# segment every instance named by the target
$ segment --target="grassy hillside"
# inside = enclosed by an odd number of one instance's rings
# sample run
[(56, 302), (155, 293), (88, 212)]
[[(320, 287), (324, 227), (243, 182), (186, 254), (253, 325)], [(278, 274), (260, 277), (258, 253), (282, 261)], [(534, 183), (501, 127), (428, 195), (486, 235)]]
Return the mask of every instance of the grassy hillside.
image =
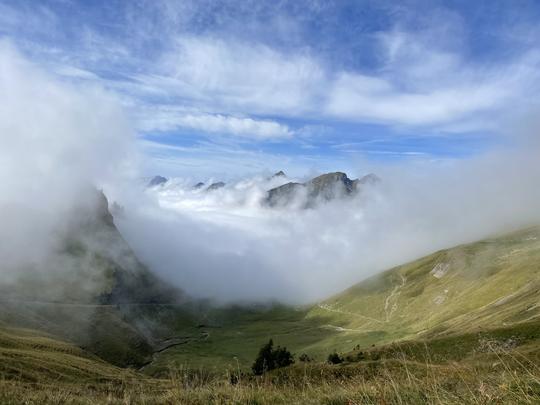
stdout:
[(110, 401), (120, 403), (125, 397), (126, 386), (130, 386), (131, 396), (137, 392), (137, 387), (142, 387), (148, 396), (160, 392), (165, 388), (159, 380), (152, 380), (129, 369), (119, 368), (72, 344), (43, 333), (27, 329), (5, 327), (0, 325), (0, 403), (7, 404), (84, 403), (105, 403)]
[(347, 352), (358, 346), (363, 348), (406, 340), (430, 339), (439, 337), (514, 326), (540, 319), (540, 228), (536, 227), (440, 251), (410, 263), (392, 269), (364, 281), (333, 297), (308, 308), (273, 307), (269, 309), (257, 308), (236, 308), (216, 309), (200, 318), (199, 332), (205, 334), (205, 339), (190, 342), (161, 352), (147, 371), (153, 372), (172, 364), (182, 364), (196, 367), (202, 365), (216, 368), (233, 367), (248, 368), (259, 347), (272, 336), (277, 344), (286, 346), (298, 355), (304, 352), (321, 361), (332, 351)]
[(538, 319), (540, 312), (538, 293), (540, 289), (540, 229), (536, 227), (437, 252), (414, 262), (392, 269), (363, 282), (317, 305), (310, 311), (309, 317), (332, 313), (334, 323), (330, 326), (352, 337), (356, 336), (367, 339), (370, 333), (378, 333), (384, 342), (405, 338), (428, 337), (457, 332), (461, 333), (481, 329), (516, 325), (522, 322)]

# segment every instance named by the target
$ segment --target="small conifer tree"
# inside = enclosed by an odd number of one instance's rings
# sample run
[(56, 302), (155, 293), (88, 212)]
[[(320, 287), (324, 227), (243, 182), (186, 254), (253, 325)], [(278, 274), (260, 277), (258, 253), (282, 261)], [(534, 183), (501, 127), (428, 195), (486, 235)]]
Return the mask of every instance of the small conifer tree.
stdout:
[(278, 346), (275, 350), (273, 347), (273, 341), (271, 338), (269, 342), (262, 346), (256, 359), (252, 367), (252, 370), (255, 375), (261, 375), (268, 371), (272, 370), (276, 368), (285, 367), (294, 363), (293, 355), (284, 347)]

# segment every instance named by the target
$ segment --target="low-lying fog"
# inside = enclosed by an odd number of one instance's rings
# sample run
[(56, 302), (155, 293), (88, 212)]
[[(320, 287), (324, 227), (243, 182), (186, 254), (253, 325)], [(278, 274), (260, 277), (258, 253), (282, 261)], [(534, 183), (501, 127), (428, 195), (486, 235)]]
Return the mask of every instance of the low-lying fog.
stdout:
[[(373, 168), (383, 180), (375, 185), (365, 186), (356, 198), (335, 200), (311, 209), (289, 208), (269, 208), (260, 203), (267, 190), (289, 180), (275, 179), (268, 181), (265, 176), (255, 176), (214, 191), (192, 188), (199, 179), (173, 179), (164, 185), (146, 189), (144, 199), (124, 199), (125, 215), (117, 221), (123, 233), (142, 259), (154, 269), (192, 294), (226, 300), (259, 299), (277, 299), (292, 302), (307, 302), (325, 297), (379, 271), (411, 260), (439, 249), (478, 239), (495, 232), (504, 231), (540, 222), (540, 187), (540, 171), (532, 149), (530, 153), (493, 155), (466, 161), (408, 163), (402, 166)], [(366, 174), (359, 169), (355, 176)]]

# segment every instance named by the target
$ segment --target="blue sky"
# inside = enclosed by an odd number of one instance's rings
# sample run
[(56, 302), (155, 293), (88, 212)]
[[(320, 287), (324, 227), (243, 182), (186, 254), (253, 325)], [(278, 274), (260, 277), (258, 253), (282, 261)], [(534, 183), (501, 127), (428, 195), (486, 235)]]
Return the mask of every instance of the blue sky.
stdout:
[(539, 84), (540, 42), (540, 3), (536, 1), (282, 1), (69, 1), (12, 1), (0, 0), (0, 36), (12, 43), (31, 60), (69, 82), (104, 86), (120, 99), (132, 121), (145, 162), (145, 173), (173, 176), (224, 177), (283, 169), (298, 175), (311, 171), (344, 170), (361, 172), (363, 166), (413, 160), (454, 160), (474, 156), (512, 143), (508, 128), (522, 115), (535, 110)]

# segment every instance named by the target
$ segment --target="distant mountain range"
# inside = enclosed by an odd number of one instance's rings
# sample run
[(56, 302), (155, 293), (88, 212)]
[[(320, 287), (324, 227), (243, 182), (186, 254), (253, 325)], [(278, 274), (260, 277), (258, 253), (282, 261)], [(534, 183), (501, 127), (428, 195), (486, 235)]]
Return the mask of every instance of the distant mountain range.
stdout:
[(168, 179), (162, 176), (158, 175), (150, 179), (150, 180), (147, 185), (149, 187), (154, 187), (156, 186), (165, 184), (168, 180)]
[[(303, 183), (295, 182), (290, 182), (268, 190), (262, 204), (269, 207), (280, 207), (289, 206), (295, 204), (302, 208), (311, 208), (315, 206), (319, 203), (341, 198), (354, 196), (360, 192), (363, 186), (368, 185), (373, 185), (381, 181), (375, 174), (369, 174), (358, 179), (350, 179), (343, 171), (323, 174)], [(219, 181), (211, 184), (205, 188), (205, 183), (201, 182), (196, 183), (193, 187), (194, 190), (204, 189), (207, 193), (226, 187), (226, 182)], [(148, 187), (162, 186), (169, 180), (161, 176), (155, 176), (148, 183)], [(286, 174), (282, 171), (278, 171), (267, 180), (287, 178)]]

